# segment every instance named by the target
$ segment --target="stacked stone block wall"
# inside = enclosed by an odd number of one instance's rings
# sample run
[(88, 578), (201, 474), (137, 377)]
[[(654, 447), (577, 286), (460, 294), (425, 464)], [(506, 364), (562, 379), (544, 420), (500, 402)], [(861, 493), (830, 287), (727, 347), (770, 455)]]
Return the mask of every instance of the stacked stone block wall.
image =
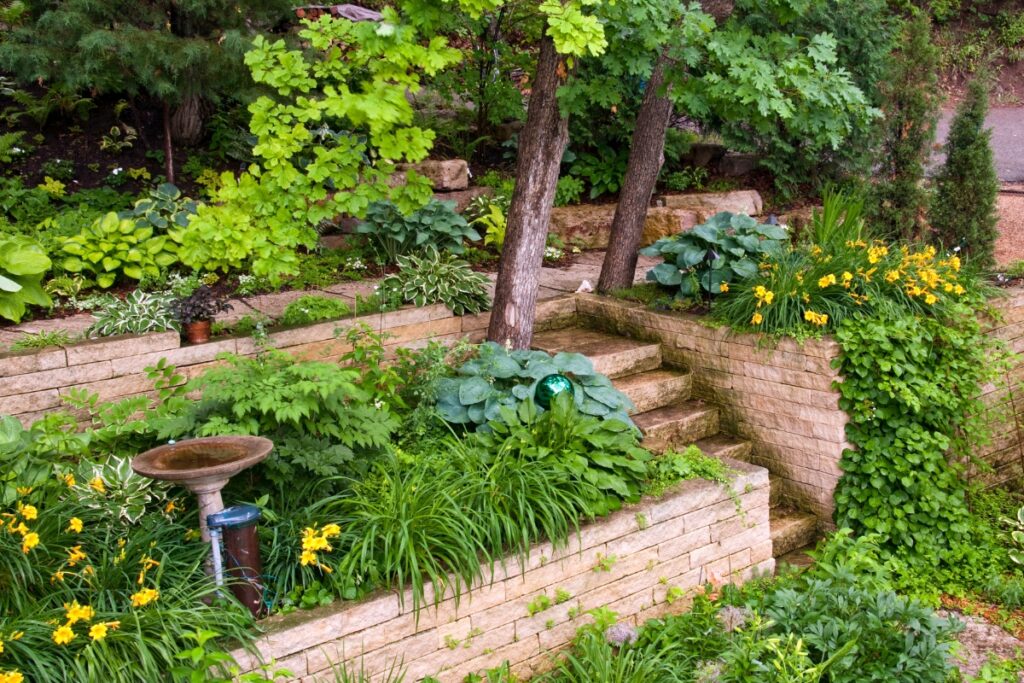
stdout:
[(838, 376), (830, 363), (838, 355), (838, 345), (832, 340), (809, 340), (802, 345), (785, 339), (770, 347), (759, 335), (737, 334), (725, 327), (709, 328), (696, 316), (652, 311), (641, 305), (602, 297), (581, 295), (576, 306), (581, 324), (663, 344), (662, 355), (667, 363), (691, 370), (694, 395), (719, 407), (722, 430), (753, 442), (752, 462), (768, 469), (780, 482), (783, 501), (815, 513), (825, 529), (831, 525), (834, 489), (841, 474), (839, 462), (843, 450), (849, 446), (845, 436), (846, 415), (839, 407), (839, 395), (832, 387)]
[[(234, 655), (249, 668), (271, 659), (305, 683), (334, 680), (332, 664), (347, 663), (350, 669), (363, 669), (373, 677), (400, 662), (410, 682), (432, 675), (447, 683), (461, 682), (466, 675), (509, 662), (515, 674), (524, 678), (550, 668), (553, 655), (568, 645), (579, 627), (592, 622), (586, 611), (605, 606), (618, 614), (619, 622), (638, 625), (651, 618), (686, 610), (693, 592), (707, 582), (742, 581), (774, 570), (769, 525), (769, 481), (764, 468), (729, 460), (736, 476), (728, 487), (701, 480), (686, 481), (659, 499), (647, 499), (582, 527), (565, 547), (555, 548), (549, 543), (536, 544), (525, 558), (507, 557), (502, 564), (482, 566), (484, 580), (458, 601), (448, 593), (434, 605), (434, 592), (427, 585), (428, 606), (415, 615), (410, 593), (382, 592), (360, 601), (274, 618), (267, 621), (268, 633), (257, 642), (258, 655), (238, 651)], [(547, 596), (551, 605), (532, 614), (529, 605), (539, 606), (538, 596)]]
[[(95, 393), (104, 401), (152, 394), (153, 383), (144, 370), (165, 358), (187, 379), (197, 376), (214, 364), (221, 353), (253, 355), (257, 352), (257, 343), (251, 337), (228, 337), (203, 344), (183, 346), (177, 331), (101, 338), (52, 349), (0, 354), (0, 415), (13, 415), (27, 425), (49, 411), (61, 408), (69, 393), (78, 390)], [(336, 360), (350, 348), (344, 337), (344, 330), (361, 324), (386, 335), (386, 350), (392, 353), (399, 347), (418, 347), (430, 341), (452, 344), (459, 340), (480, 341), (485, 337), (490, 314), (456, 317), (440, 304), (321, 323), (274, 332), (269, 335), (269, 345), (303, 359)], [(575, 321), (575, 298), (570, 295), (538, 302), (538, 325), (540, 329), (570, 325)]]

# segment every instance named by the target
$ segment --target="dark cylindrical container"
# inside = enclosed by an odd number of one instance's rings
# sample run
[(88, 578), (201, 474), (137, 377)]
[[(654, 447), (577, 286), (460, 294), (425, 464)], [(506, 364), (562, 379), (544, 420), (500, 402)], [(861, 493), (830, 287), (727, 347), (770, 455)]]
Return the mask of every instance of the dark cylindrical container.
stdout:
[(265, 610), (263, 598), (264, 590), (258, 534), (258, 523), (261, 517), (259, 509), (252, 505), (237, 505), (207, 516), (208, 527), (222, 529), (224, 552), (224, 569), (230, 579), (229, 586), (232, 592), (256, 617), (263, 616)]

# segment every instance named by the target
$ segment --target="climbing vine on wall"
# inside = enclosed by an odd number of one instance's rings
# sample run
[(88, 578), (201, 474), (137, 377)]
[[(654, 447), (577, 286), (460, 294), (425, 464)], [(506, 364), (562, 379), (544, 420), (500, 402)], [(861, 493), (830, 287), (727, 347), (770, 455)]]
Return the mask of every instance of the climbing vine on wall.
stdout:
[(983, 334), (973, 311), (963, 306), (947, 319), (907, 315), (892, 319), (847, 319), (835, 334), (843, 352), (835, 362), (842, 376), (840, 406), (848, 415), (847, 438), (856, 448), (845, 450), (840, 464), (844, 473), (836, 490), (836, 523), (860, 533), (877, 533), (882, 543), (919, 557), (928, 549), (940, 551), (965, 535), (969, 519), (962, 468), (972, 448), (986, 440), (979, 386), (997, 378), (1001, 364), (999, 348)]

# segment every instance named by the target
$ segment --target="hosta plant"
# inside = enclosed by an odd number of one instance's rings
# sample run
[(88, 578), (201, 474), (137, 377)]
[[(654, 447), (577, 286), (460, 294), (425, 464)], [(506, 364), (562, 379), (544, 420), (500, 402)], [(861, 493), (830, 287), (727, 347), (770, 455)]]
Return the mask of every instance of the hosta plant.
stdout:
[(134, 218), (138, 227), (148, 225), (158, 231), (165, 231), (169, 229), (186, 227), (191, 217), (195, 215), (197, 208), (197, 203), (193, 200), (183, 196), (180, 190), (174, 185), (170, 183), (165, 183), (150, 192), (147, 198), (137, 201), (132, 209), (121, 213), (121, 218)]
[(16, 322), (20, 322), (28, 304), (43, 306), (51, 306), (50, 298), (41, 286), (42, 275), (51, 267), (51, 262), (42, 248), (27, 238), (15, 235), (0, 235), (0, 317)]
[(659, 240), (641, 251), (643, 255), (663, 258), (665, 262), (657, 265), (647, 273), (647, 279), (667, 287), (678, 288), (677, 296), (681, 298), (698, 296), (703, 292), (717, 294), (728, 290), (728, 283), (757, 276), (759, 264), (764, 258), (780, 255), (788, 237), (787, 232), (779, 226), (760, 224), (754, 219), (746, 215), (721, 212), (692, 230)]
[(391, 263), (396, 262), (399, 256), (430, 245), (439, 251), (460, 254), (464, 251), (463, 240), (475, 241), (481, 239), (480, 234), (461, 216), (455, 212), (455, 202), (431, 200), (425, 207), (405, 216), (394, 203), (385, 201), (375, 202), (367, 208), (365, 220), (357, 228), (357, 232), (368, 235), (382, 260)]
[(96, 320), (87, 332), (91, 336), (109, 336), (123, 334), (141, 334), (180, 328), (171, 307), (171, 296), (164, 293), (148, 293), (137, 290), (128, 294), (123, 300), (110, 296), (103, 300), (93, 314)]
[(385, 298), (398, 297), (404, 302), (422, 306), (438, 303), (445, 304), (455, 315), (474, 314), (489, 308), (491, 301), (487, 290), (490, 280), (484, 275), (473, 271), (466, 262), (456, 258), (451, 254), (442, 254), (431, 246), (420, 255), (412, 254), (398, 257), (399, 272), (382, 280), (380, 291)]
[(98, 219), (80, 233), (67, 239), (61, 248), (67, 256), (62, 263), (65, 270), (74, 273), (89, 273), (101, 288), (110, 288), (121, 275), (139, 281), (144, 275), (159, 276), (161, 270), (178, 262), (177, 230), (171, 229), (165, 234), (158, 234), (148, 222), (138, 222), (132, 218), (123, 218), (116, 213), (111, 212)]
[(629, 398), (614, 388), (608, 377), (594, 370), (592, 362), (583, 354), (562, 352), (553, 356), (538, 350), (508, 350), (492, 341), (480, 345), (478, 354), (457, 369), (455, 376), (438, 380), (436, 395), (437, 407), (441, 416), (449, 423), (480, 426), (499, 418), (502, 407), (515, 408), (520, 402), (534, 397), (539, 380), (551, 374), (564, 374), (573, 382), (575, 407), (583, 414), (606, 419), (615, 419), (633, 425), (627, 413), (635, 408)]

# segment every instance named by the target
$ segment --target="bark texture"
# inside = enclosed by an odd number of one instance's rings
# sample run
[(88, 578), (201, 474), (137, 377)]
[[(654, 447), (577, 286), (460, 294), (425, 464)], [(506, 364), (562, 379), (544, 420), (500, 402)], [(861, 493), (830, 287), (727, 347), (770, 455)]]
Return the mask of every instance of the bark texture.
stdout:
[(190, 146), (197, 144), (202, 137), (205, 113), (202, 99), (194, 95), (185, 98), (179, 106), (175, 109), (171, 118), (171, 136), (175, 143)]
[[(672, 112), (673, 106), (665, 91), (665, 70), (668, 63), (667, 53), (663, 50), (656, 62), (647, 85), (632, 137), (629, 159), (609, 237), (609, 245), (602, 267), (597, 289), (603, 293), (632, 285), (638, 258), (638, 249), (648, 208), (664, 159), (665, 137)], [(720, 23), (731, 15), (734, 9), (734, 0), (703, 0), (701, 9)]]
[(166, 101), (162, 103), (163, 117), (164, 141), (165, 165), (165, 172), (168, 183), (175, 184), (175, 166), (173, 154), (173, 145), (171, 127), (171, 114), (169, 106)]
[(549, 37), (544, 37), (541, 42), (536, 74), (530, 96), (525, 126), (520, 134), (516, 170), (516, 183), (508, 214), (505, 241), (500, 259), (496, 291), (488, 331), (488, 340), (520, 349), (528, 348), (531, 342), (539, 282), (539, 275), (562, 156), (568, 141), (568, 118), (561, 116), (556, 96), (558, 87), (565, 78), (566, 68)]
[(599, 292), (605, 293), (632, 285), (638, 257), (638, 249), (648, 208), (664, 159), (665, 136), (673, 108), (671, 101), (661, 93), (663, 84), (666, 57), (663, 53), (657, 61), (647, 85), (632, 137), (629, 159), (612, 226), (609, 241), (597, 288)]

